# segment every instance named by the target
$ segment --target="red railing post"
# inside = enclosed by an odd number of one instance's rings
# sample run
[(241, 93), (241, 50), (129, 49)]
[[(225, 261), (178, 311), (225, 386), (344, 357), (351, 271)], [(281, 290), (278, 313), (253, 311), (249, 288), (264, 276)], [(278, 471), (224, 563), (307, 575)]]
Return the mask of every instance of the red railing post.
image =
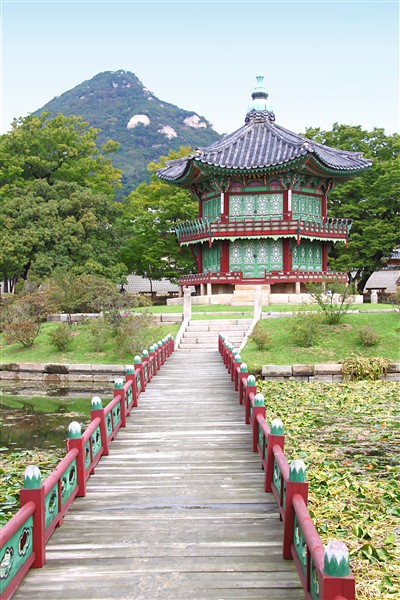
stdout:
[(234, 382), (235, 391), (238, 391), (238, 381), (239, 377), (238, 374), (240, 367), (241, 362), (241, 358), (238, 350), (237, 352), (234, 356), (233, 360), (232, 379)]
[(32, 568), (42, 568), (46, 561), (45, 542), (45, 495), (44, 488), (41, 482), (41, 477), (40, 470), (35, 466), (29, 466), (25, 469), (24, 478), (24, 487), (20, 491), (20, 506), (22, 507), (29, 502), (33, 502), (36, 507), (33, 515), (32, 542), (35, 558), (32, 564)]
[[(146, 385), (151, 379), (151, 371), (150, 364), (149, 353), (147, 349), (142, 350), (142, 359), (144, 372), (145, 374), (147, 370), (147, 372)], [(147, 369), (145, 369), (145, 366), (147, 366)]]
[(82, 497), (86, 496), (85, 458), (84, 446), (82, 436), (81, 426), (78, 422), (74, 421), (69, 424), (68, 430), (67, 447), (67, 452), (75, 448), (78, 452), (76, 459), (78, 490), (77, 496)]
[(150, 353), (150, 360), (154, 361), (153, 362), (153, 375), (156, 375), (158, 370), (157, 353), (156, 349), (157, 347), (156, 345), (152, 345), (149, 349)]
[(251, 413), (252, 433), (252, 448), (253, 452), (257, 452), (258, 436), (258, 427), (257, 416), (260, 415), (265, 419), (266, 415), (266, 410), (264, 398), (263, 394), (257, 393), (251, 403), (252, 409)]
[(132, 382), (131, 387), (132, 398), (133, 404), (132, 402), (132, 407), (136, 407), (138, 403), (138, 395), (135, 374), (135, 366), (133, 365), (127, 365), (125, 368), (126, 375), (125, 376), (127, 382), (131, 381)]
[(286, 484), (285, 511), (283, 541), (283, 558), (288, 559), (292, 559), (291, 546), (293, 542), (294, 526), (294, 521), (295, 513), (293, 505), (293, 498), (295, 494), (300, 495), (303, 499), (306, 507), (307, 506), (308, 496), (308, 484), (306, 481), (306, 468), (304, 462), (301, 460), (295, 460), (290, 464), (289, 471), (289, 478)]
[(266, 451), (265, 464), (264, 489), (267, 493), (272, 491), (272, 485), (274, 466), (274, 461), (273, 446), (279, 446), (284, 451), (284, 435), (283, 424), (280, 419), (276, 418), (271, 422), (270, 434), (268, 438)]
[(139, 369), (140, 373), (141, 388), (141, 392), (143, 391), (144, 393), (146, 385), (143, 367), (142, 359), (139, 354), (134, 357), (134, 361), (135, 369)]
[(114, 384), (114, 388), (113, 397), (116, 398), (120, 395), (120, 402), (121, 424), (122, 427), (126, 427), (126, 405), (125, 401), (124, 382), (123, 378), (116, 378)]
[(245, 399), (244, 403), (245, 417), (245, 423), (250, 425), (250, 411), (251, 401), (254, 397), (256, 392), (256, 378), (252, 375), (248, 375), (245, 390)]
[(101, 438), (102, 442), (103, 451), (103, 455), (109, 455), (109, 446), (107, 432), (105, 416), (104, 409), (102, 406), (102, 401), (100, 397), (94, 396), (91, 401), (91, 407), (90, 416), (92, 421), (96, 418), (100, 418), (100, 426), (99, 424)]
[(245, 382), (248, 376), (248, 371), (247, 364), (245, 363), (241, 363), (238, 378), (239, 403), (243, 406), (244, 400)]
[(355, 600), (355, 580), (350, 570), (348, 549), (344, 543), (338, 540), (331, 540), (324, 549), (324, 567), (322, 581), (323, 585), (322, 596), (323, 600), (336, 600), (343, 598), (346, 600)]

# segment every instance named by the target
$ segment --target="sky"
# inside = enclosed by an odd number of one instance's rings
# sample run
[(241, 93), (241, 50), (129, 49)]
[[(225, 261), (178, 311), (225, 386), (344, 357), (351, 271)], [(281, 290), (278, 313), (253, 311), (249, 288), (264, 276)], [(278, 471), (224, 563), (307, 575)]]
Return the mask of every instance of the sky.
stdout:
[(277, 123), (297, 133), (304, 132), (307, 126), (330, 130), (334, 123), (360, 125), (365, 129), (384, 128), (388, 135), (400, 131), (399, 112), (399, 0), (356, 1), (264, 1), (151, 0), (141, 1), (73, 1), (1, 0), (1, 113), (0, 134), (9, 131), (14, 118), (24, 117), (40, 108), (53, 98), (104, 71), (131, 70), (157, 98), (205, 117), (218, 133), (229, 133), (242, 126), (256, 81), (256, 75), (263, 74)]

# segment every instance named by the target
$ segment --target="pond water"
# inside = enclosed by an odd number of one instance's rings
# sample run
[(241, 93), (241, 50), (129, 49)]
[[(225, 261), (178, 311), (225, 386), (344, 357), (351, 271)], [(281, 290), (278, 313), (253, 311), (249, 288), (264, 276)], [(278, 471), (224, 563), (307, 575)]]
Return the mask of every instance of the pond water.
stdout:
[[(44, 449), (53, 448), (65, 448), (65, 441), (67, 437), (68, 426), (71, 421), (81, 422), (83, 430), (88, 421), (88, 413), (69, 412), (67, 399), (72, 398), (88, 398), (88, 407), (90, 407), (90, 400), (93, 395), (98, 395), (105, 399), (112, 399), (113, 384), (105, 382), (93, 384), (77, 382), (71, 382), (66, 386), (38, 384), (32, 381), (22, 381), (18, 382), (0, 382), (0, 445), (3, 453), (12, 452), (18, 450), (30, 450), (36, 448)], [(2, 403), (2, 397), (6, 398), (8, 396), (18, 396), (30, 398), (39, 397), (60, 398), (60, 406), (55, 412), (49, 413), (35, 411), (31, 405), (27, 404), (22, 408), (11, 408)]]

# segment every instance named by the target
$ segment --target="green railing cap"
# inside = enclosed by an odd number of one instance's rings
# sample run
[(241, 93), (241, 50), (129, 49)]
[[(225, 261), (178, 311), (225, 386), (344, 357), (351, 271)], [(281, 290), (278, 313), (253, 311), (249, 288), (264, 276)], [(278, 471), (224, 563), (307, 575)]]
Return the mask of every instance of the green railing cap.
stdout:
[(234, 362), (237, 363), (241, 363), (241, 358), (240, 354), (235, 354), (234, 357)]
[(247, 386), (251, 387), (255, 387), (256, 385), (256, 379), (254, 375), (249, 375), (247, 379)]
[(162, 347), (162, 342), (160, 339), (157, 344), (159, 348)]
[(350, 574), (349, 555), (348, 549), (344, 543), (338, 540), (331, 540), (325, 548), (324, 555), (324, 573), (329, 576), (336, 577), (345, 577)]
[(142, 354), (143, 358), (147, 358), (149, 357), (149, 353), (147, 349), (143, 349)]
[(130, 375), (134, 373), (134, 366), (132, 365), (126, 365), (125, 368), (125, 373), (128, 375)]
[(300, 459), (296, 459), (291, 462), (289, 469), (289, 481), (296, 482), (306, 482), (306, 466), (304, 462)]
[(278, 418), (276, 418), (272, 421), (271, 426), (271, 434), (276, 435), (283, 435), (284, 433), (284, 429), (282, 421)]
[(114, 382), (114, 389), (122, 389), (124, 386), (124, 380), (121, 378), (116, 378)]
[(260, 393), (257, 393), (254, 398), (254, 406), (265, 406), (265, 402), (264, 395)]
[(98, 396), (93, 396), (91, 402), (91, 406), (92, 410), (98, 410), (102, 409), (102, 401), (100, 397)]
[(240, 372), (246, 373), (247, 371), (248, 373), (248, 368), (246, 363), (242, 362), (240, 366)]
[(142, 362), (142, 357), (141, 359), (140, 355), (136, 355), (134, 358), (134, 364), (141, 364)]
[(24, 489), (36, 489), (41, 487), (41, 474), (39, 468), (36, 466), (31, 465), (26, 468), (24, 474)]
[(82, 433), (81, 424), (76, 421), (74, 421), (69, 424), (68, 429), (68, 438), (71, 439), (76, 439), (81, 437)]

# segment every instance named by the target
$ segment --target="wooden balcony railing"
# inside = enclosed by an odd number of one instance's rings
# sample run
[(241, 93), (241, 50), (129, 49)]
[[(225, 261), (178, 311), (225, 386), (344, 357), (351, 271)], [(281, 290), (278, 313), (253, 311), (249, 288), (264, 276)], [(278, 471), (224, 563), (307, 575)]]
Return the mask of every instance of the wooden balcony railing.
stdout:
[(347, 239), (353, 220), (337, 218), (305, 216), (301, 218), (293, 218), (291, 214), (286, 214), (281, 217), (264, 216), (239, 218), (223, 218), (218, 219), (205, 217), (177, 224), (175, 230), (178, 240), (182, 244), (204, 239), (213, 238), (244, 237), (278, 235), (285, 237), (314, 237), (332, 239)]
[(254, 278), (243, 277), (242, 271), (222, 272), (211, 272), (183, 275), (180, 279), (180, 285), (185, 286), (211, 283), (212, 284), (238, 284), (242, 283), (251, 284), (263, 285), (279, 283), (297, 283), (295, 282), (305, 283), (329, 281), (339, 281), (347, 284), (348, 278), (347, 273), (343, 272), (325, 271), (311, 271), (294, 270), (290, 271), (275, 271), (269, 272), (265, 271), (261, 277)]

